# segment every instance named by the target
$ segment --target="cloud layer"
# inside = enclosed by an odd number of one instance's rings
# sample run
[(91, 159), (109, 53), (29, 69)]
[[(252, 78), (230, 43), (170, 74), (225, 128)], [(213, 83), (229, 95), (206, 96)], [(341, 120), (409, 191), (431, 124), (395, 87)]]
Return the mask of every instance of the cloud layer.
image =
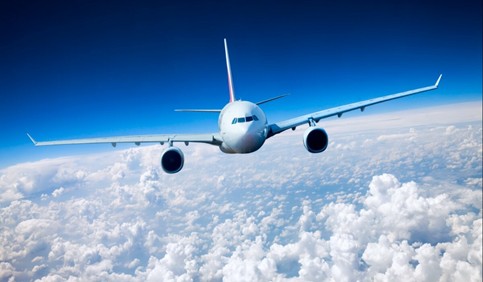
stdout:
[[(30, 280), (49, 281), (82, 280), (133, 281), (374, 281), (402, 280), (423, 281), (481, 281), (482, 249), (482, 151), (481, 104), (472, 107), (459, 105), (450, 107), (448, 111), (433, 109), (327, 122), (326, 126), (331, 142), (326, 153), (313, 155), (304, 151), (299, 130), (270, 139), (260, 151), (249, 155), (223, 155), (217, 148), (201, 145), (183, 146), (186, 158), (185, 168), (178, 175), (165, 175), (159, 166), (160, 146), (148, 146), (101, 154), (77, 156), (19, 164), (0, 170), (0, 281)], [(481, 113), (475, 123), (478, 109)]]

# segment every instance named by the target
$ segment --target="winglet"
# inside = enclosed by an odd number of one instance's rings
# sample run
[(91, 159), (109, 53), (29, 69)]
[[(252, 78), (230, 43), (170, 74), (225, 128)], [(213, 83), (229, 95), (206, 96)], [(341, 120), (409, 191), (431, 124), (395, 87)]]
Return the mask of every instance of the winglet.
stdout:
[(230, 98), (230, 102), (234, 102), (235, 100), (234, 89), (233, 85), (232, 78), (231, 70), (229, 57), (227, 43), (226, 38), (224, 38), (224, 42), (225, 52), (226, 62), (228, 77), (228, 82)]
[(437, 87), (438, 87), (440, 81), (442, 77), (442, 74), (440, 74), (440, 75), (436, 82), (434, 86)]
[(26, 133), (27, 135), (30, 139), (34, 145), (37, 145), (37, 141), (28, 133)]

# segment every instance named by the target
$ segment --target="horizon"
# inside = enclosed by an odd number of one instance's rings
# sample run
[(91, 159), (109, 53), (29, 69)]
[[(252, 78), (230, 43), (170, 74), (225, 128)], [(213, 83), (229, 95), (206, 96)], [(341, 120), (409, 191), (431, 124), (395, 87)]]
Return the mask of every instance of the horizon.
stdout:
[[(288, 93), (288, 97), (262, 106), (270, 121), (277, 121), (328, 108), (433, 84), (441, 72), (444, 76), (438, 90), (372, 107), (370, 111), (378, 112), (482, 99), (482, 17), (481, 1), (450, 4), (434, 1), (406, 1), (399, 4), (375, 2), (323, 3), (307, 0), (302, 3), (288, 1), (201, 3), (195, 2), (172, 3), (116, 1), (92, 4), (84, 1), (53, 1), (36, 3), (6, 2), (0, 4), (0, 33), (3, 39), (0, 48), (0, 118), (3, 122), (0, 143), (0, 158), (14, 162), (17, 155), (35, 160), (41, 152), (33, 150), (27, 132), (39, 140), (60, 139), (154, 133), (215, 132), (217, 116), (180, 114), (172, 110), (178, 108), (221, 108), (229, 99), (223, 43), (223, 38), (227, 38), (233, 75), (234, 88), (237, 99), (257, 101)], [(93, 145), (92, 152), (100, 150)], [(57, 149), (50, 148), (54, 156)]]
[[(401, 127), (417, 127), (421, 125), (416, 119), (421, 115), (428, 117), (438, 116), (443, 112), (447, 114), (446, 120), (443, 115), (433, 120), (438, 120), (442, 123), (451, 123), (451, 119), (456, 124), (460, 123), (463, 117), (464, 122), (482, 120), (482, 100), (478, 101), (470, 101), (436, 105), (425, 106), (402, 109), (394, 111), (388, 110), (372, 111), (371, 109), (376, 107), (371, 107), (363, 112), (355, 111), (345, 113), (341, 118), (333, 117), (325, 119), (318, 124), (328, 131), (330, 141), (331, 139), (331, 133), (337, 133), (344, 132), (349, 128), (353, 128), (355, 124), (358, 124), (358, 129), (365, 128), (373, 128), (379, 126), (383, 128), (381, 132)], [(133, 143), (119, 143), (115, 148), (108, 144), (64, 145), (56, 146), (36, 147), (30, 142), (31, 147), (30, 152), (39, 151), (35, 159), (19, 158), (14, 162), (9, 163), (4, 160), (0, 160), (0, 171), (9, 167), (26, 163), (33, 163), (41, 161), (77, 157), (85, 154), (93, 156), (99, 154), (122, 153), (123, 151), (138, 148), (157, 146), (160, 153), (167, 147), (167, 144), (161, 145), (154, 143), (148, 143), (137, 146)], [(276, 137), (267, 139), (266, 143), (271, 143), (276, 142), (280, 137), (296, 135), (300, 137), (300, 142), (291, 145), (295, 147), (303, 146), (302, 140), (303, 132), (307, 127), (307, 125), (300, 125), (295, 131), (289, 130), (277, 135)], [(390, 117), (396, 117), (407, 123), (403, 124), (396, 124), (396, 127), (388, 127), (388, 123), (382, 121)], [(198, 147), (211, 149), (214, 145), (192, 143), (188, 147)], [(187, 146), (179, 144), (179, 149), (186, 150)], [(49, 141), (39, 139), (35, 136), (32, 136), (38, 141)], [(336, 150), (329, 145), (328, 150)], [(265, 144), (259, 151), (263, 149), (268, 144)], [(249, 154), (257, 154), (257, 151)], [(223, 154), (220, 150), (218, 153)], [(469, 111), (467, 107), (471, 107)]]

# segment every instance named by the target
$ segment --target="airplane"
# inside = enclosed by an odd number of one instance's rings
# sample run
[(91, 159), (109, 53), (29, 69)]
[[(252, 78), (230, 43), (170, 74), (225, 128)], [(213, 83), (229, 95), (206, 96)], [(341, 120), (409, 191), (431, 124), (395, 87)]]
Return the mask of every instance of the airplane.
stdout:
[(167, 134), (123, 136), (79, 139), (48, 141), (38, 142), (27, 132), (28, 136), (35, 146), (86, 144), (109, 143), (114, 147), (119, 143), (133, 143), (138, 146), (142, 143), (153, 143), (168, 144), (167, 148), (163, 151), (160, 162), (163, 170), (169, 174), (179, 173), (184, 165), (184, 153), (173, 143), (203, 143), (218, 146), (223, 153), (234, 154), (245, 154), (254, 152), (261, 148), (267, 139), (272, 137), (289, 129), (295, 130), (299, 126), (306, 124), (310, 125), (303, 134), (303, 143), (307, 151), (311, 153), (323, 153), (327, 148), (329, 141), (327, 132), (321, 127), (317, 126), (318, 121), (333, 116), (341, 117), (344, 113), (356, 110), (364, 111), (366, 107), (392, 100), (436, 89), (442, 77), (441, 73), (434, 85), (424, 87), (394, 94), (357, 102), (323, 110), (274, 123), (268, 123), (267, 118), (260, 105), (287, 96), (283, 95), (255, 103), (247, 101), (236, 100), (233, 83), (227, 43), (226, 37), (224, 43), (229, 93), (229, 102), (221, 109), (184, 109), (175, 111), (188, 112), (210, 112), (219, 113), (218, 124), (219, 132), (206, 134)]

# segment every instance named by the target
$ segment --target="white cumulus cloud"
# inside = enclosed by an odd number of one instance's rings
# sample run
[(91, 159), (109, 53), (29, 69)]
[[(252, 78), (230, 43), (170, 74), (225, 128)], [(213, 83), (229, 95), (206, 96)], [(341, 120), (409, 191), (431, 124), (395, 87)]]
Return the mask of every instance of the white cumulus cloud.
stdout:
[(482, 148), (481, 104), (477, 103), (424, 109), (351, 119), (330, 120), (323, 124), (333, 140), (324, 154), (309, 154), (302, 146), (301, 129), (270, 139), (257, 153), (246, 155), (223, 155), (217, 148), (200, 145), (182, 146), (186, 160), (184, 169), (177, 175), (166, 175), (159, 166), (161, 146), (143, 146), (121, 151), (37, 161), (15, 165), (0, 170), (0, 280), (79, 281), (420, 281), (482, 281)]

